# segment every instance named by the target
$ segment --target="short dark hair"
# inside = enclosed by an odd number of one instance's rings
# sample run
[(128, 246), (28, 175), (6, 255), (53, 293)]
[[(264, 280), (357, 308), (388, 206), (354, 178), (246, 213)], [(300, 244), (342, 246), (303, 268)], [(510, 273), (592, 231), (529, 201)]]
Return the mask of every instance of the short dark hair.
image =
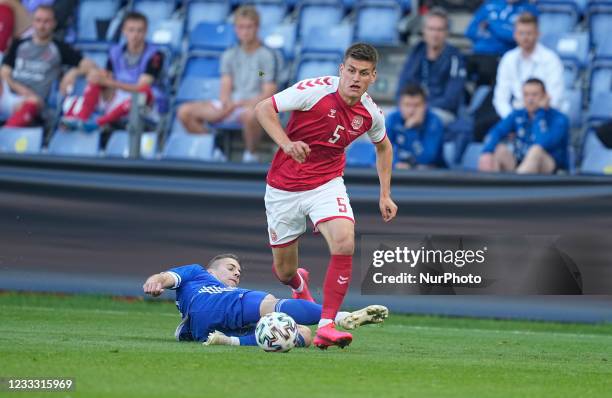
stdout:
[(543, 92), (547, 92), (546, 91), (545, 83), (540, 79), (536, 78), (530, 78), (524, 82), (523, 85), (524, 86), (530, 84), (534, 84), (539, 85), (542, 89)]
[(448, 12), (443, 8), (439, 6), (437, 6), (432, 8), (425, 14), (425, 18), (433, 17), (437, 17), (443, 19), (445, 22), (447, 30), (449, 27), (449, 19)]
[(51, 12), (55, 19), (55, 11), (53, 7), (51, 5), (47, 4), (40, 4), (35, 8), (34, 13), (40, 10), (43, 10)]
[(409, 83), (403, 88), (401, 92), (401, 96), (411, 96), (409, 97), (420, 96), (425, 102), (427, 97), (425, 90), (420, 84), (413, 83)]
[(364, 43), (355, 43), (346, 50), (344, 55), (343, 62), (345, 62), (348, 58), (352, 58), (356, 60), (363, 61), (367, 61), (372, 63), (375, 68), (378, 61), (378, 53), (375, 47), (371, 45)]
[(219, 260), (228, 258), (233, 259), (237, 261), (240, 266), (241, 262), (238, 256), (232, 253), (223, 253), (215, 256), (208, 262), (205, 268), (208, 269), (216, 262)]
[(538, 25), (538, 21), (537, 17), (533, 14), (529, 12), (524, 12), (520, 14), (516, 20), (515, 25), (518, 24), (532, 24), (536, 26), (537, 29)]
[(131, 11), (127, 13), (123, 19), (122, 24), (123, 27), (127, 21), (130, 20), (142, 21), (145, 25), (145, 27), (148, 26), (148, 22), (147, 17), (143, 14), (139, 12), (135, 11)]

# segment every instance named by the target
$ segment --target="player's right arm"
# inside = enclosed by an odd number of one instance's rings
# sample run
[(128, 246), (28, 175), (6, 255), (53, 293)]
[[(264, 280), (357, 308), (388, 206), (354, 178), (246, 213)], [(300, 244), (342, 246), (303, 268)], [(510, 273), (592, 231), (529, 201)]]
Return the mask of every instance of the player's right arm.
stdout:
[(175, 286), (175, 280), (173, 276), (169, 273), (164, 272), (157, 274), (151, 275), (145, 282), (143, 286), (143, 290), (145, 294), (148, 294), (154, 297), (157, 297), (162, 294), (165, 289)]
[(198, 275), (205, 271), (199, 264), (192, 264), (194, 265), (189, 265), (172, 268), (168, 271), (150, 276), (145, 282), (143, 286), (144, 293), (152, 295), (154, 297), (161, 295), (165, 289), (177, 289), (184, 283), (193, 279)]
[(291, 141), (284, 130), (281, 124), (275, 108), (273, 97), (270, 97), (258, 103), (255, 108), (255, 111), (257, 119), (266, 132), (272, 139), (286, 154), (290, 156), (299, 163), (303, 163), (310, 152), (310, 149), (308, 145), (302, 141)]

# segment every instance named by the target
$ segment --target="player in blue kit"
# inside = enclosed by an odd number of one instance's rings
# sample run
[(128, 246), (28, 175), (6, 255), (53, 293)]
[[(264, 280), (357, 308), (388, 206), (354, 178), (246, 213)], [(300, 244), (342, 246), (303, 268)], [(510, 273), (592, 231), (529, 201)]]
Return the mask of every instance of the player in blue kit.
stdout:
[[(162, 294), (165, 289), (176, 289), (176, 303), (183, 319), (176, 330), (175, 337), (180, 341), (204, 341), (208, 345), (256, 345), (254, 328), (261, 316), (275, 311), (287, 313), (298, 323), (300, 335), (296, 346), (308, 347), (312, 342), (310, 329), (303, 325), (313, 325), (319, 322), (321, 315), (321, 305), (301, 299), (278, 299), (266, 292), (237, 288), (241, 275), (241, 268), (239, 258), (232, 254), (220, 254), (212, 259), (205, 268), (198, 264), (176, 267), (164, 272), (150, 276), (143, 285), (144, 292), (156, 297)], [(339, 312), (336, 318), (336, 323), (347, 330), (366, 324), (382, 322), (388, 315), (388, 309), (383, 306), (373, 305), (354, 312)]]

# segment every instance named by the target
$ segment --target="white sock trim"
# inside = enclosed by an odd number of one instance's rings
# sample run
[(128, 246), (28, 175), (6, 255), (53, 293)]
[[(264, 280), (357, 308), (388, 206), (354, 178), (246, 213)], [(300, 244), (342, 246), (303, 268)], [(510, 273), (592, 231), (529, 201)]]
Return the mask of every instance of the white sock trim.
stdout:
[(296, 275), (298, 275), (300, 279), (300, 285), (297, 289), (293, 289), (293, 291), (297, 293), (301, 293), (303, 291), (304, 285), (304, 281), (302, 277), (299, 273), (296, 273)]
[(331, 319), (327, 319), (323, 318), (319, 320), (318, 327), (323, 327), (333, 322)]
[(234, 336), (230, 336), (229, 338), (232, 346), (240, 346), (240, 342), (239, 338)]

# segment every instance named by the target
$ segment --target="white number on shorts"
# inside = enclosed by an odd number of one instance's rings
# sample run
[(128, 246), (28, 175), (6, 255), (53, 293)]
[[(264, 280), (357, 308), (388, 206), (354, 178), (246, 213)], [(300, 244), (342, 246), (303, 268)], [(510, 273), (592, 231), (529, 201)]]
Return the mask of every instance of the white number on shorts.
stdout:
[(337, 126), (332, 136), (328, 141), (330, 143), (335, 144), (341, 137), (339, 131), (341, 130), (345, 130), (344, 126), (338, 125)]
[(347, 211), (347, 208), (345, 203), (343, 203), (345, 198), (339, 197), (338, 196), (337, 201), (339, 208), (339, 212), (344, 213), (348, 212)]

